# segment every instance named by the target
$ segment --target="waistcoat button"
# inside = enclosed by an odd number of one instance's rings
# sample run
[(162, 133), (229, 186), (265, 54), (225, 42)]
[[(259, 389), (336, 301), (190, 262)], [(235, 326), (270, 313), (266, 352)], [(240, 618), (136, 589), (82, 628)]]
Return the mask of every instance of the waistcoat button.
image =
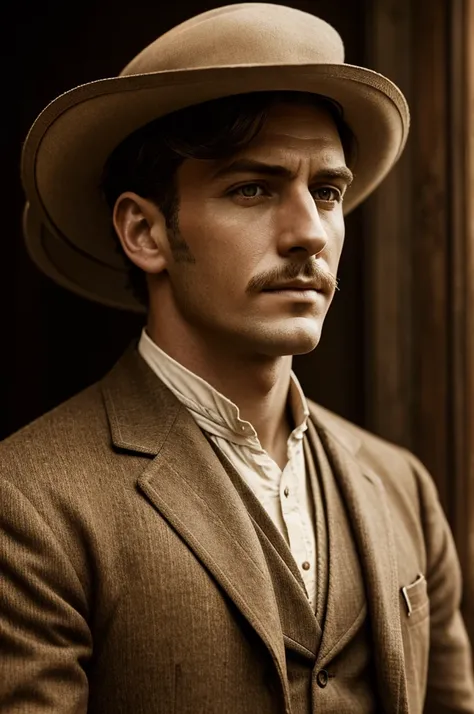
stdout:
[(324, 688), (327, 686), (329, 678), (328, 672), (324, 669), (323, 669), (318, 672), (316, 679), (319, 686), (319, 687)]

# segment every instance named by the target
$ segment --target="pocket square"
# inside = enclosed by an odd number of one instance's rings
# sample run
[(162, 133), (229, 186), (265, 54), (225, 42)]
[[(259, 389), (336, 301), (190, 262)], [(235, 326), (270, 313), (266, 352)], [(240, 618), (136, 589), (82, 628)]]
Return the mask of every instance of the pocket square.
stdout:
[(425, 576), (422, 574), (418, 574), (414, 582), (407, 586), (401, 587), (401, 592), (407, 607), (407, 616), (411, 617), (414, 608), (416, 607), (415, 602), (417, 600), (417, 596), (419, 592), (419, 589), (422, 584), (426, 584)]

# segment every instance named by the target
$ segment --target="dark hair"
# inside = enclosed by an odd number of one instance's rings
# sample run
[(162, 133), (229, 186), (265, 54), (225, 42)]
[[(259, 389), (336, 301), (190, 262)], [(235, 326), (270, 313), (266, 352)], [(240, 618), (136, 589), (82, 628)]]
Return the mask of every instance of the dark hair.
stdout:
[[(342, 111), (334, 101), (319, 95), (291, 91), (275, 92), (267, 91), (225, 97), (182, 109), (155, 120), (136, 131), (119, 144), (107, 160), (103, 173), (101, 188), (111, 212), (118, 197), (125, 191), (132, 191), (145, 198), (153, 200), (160, 209), (170, 230), (177, 229), (177, 218), (179, 203), (176, 181), (176, 172), (185, 159), (225, 159), (245, 148), (260, 132), (272, 107), (281, 102), (311, 105), (325, 108), (331, 115), (338, 129), (347, 165), (353, 164), (355, 148), (354, 136), (343, 120)], [(145, 273), (127, 258), (129, 265), (129, 284), (136, 298), (144, 305), (148, 305), (148, 294)], [(120, 241), (112, 227), (118, 251), (122, 252)]]

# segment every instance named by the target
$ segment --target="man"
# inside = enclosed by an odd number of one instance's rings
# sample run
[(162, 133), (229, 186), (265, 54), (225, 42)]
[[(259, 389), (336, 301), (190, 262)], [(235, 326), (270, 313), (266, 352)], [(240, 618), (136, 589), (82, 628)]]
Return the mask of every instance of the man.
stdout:
[(340, 36), (323, 21), (294, 9), (260, 3), (222, 7), (191, 19), (159, 38), (130, 63), (121, 76), (76, 88), (53, 102), (34, 124), (24, 148), (23, 179), (29, 202), (24, 227), (31, 255), (47, 274), (74, 291), (107, 304), (148, 312), (141, 339), (101, 381), (4, 442), (1, 448), (2, 604), (0, 615), (0, 712), (242, 714), (474, 712), (474, 689), (469, 645), (459, 609), (462, 584), (453, 542), (429, 475), (410, 453), (383, 441), (305, 399), (291, 367), (292, 356), (315, 349), (335, 288), (344, 235), (344, 215), (373, 191), (397, 160), (406, 140), (409, 120), (405, 99), (390, 81), (369, 70), (344, 65)]

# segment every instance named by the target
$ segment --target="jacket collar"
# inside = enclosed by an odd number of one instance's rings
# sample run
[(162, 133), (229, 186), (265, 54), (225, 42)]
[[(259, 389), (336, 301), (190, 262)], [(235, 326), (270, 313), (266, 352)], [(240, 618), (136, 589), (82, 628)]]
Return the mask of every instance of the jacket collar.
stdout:
[[(156, 455), (169, 434), (179, 413), (183, 408), (180, 402), (163, 383), (154, 374), (137, 352), (135, 345), (132, 345), (102, 382), (102, 390), (108, 415), (113, 442), (119, 448), (150, 455)], [(312, 419), (328, 432), (346, 449), (355, 456), (361, 446), (361, 438), (352, 431), (348, 430), (342, 419), (323, 407), (307, 399)], [(135, 410), (139, 410), (139, 418), (133, 419), (129, 409), (132, 404)]]

